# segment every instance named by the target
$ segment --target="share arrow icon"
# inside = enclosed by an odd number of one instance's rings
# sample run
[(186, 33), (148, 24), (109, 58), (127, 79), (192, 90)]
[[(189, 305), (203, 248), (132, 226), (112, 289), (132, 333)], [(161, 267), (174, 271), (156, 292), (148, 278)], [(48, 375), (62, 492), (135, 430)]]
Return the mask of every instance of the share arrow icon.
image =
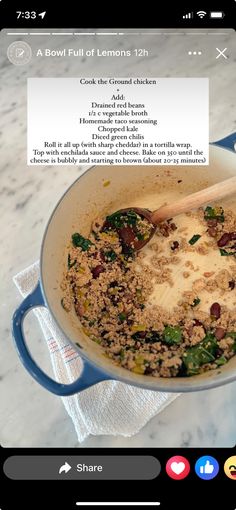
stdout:
[(66, 461), (65, 464), (62, 465), (59, 470), (59, 474), (64, 473), (62, 472), (68, 473), (72, 468)]
[(45, 17), (46, 13), (46, 11), (43, 12), (38, 14), (42, 19)]

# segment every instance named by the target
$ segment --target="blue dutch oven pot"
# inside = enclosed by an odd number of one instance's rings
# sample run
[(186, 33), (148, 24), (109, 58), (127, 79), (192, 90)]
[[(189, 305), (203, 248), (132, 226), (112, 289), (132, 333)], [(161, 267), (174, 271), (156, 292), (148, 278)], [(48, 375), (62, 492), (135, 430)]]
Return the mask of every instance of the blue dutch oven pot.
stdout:
[[(189, 378), (157, 378), (136, 374), (115, 365), (104, 355), (101, 347), (90, 340), (84, 332), (75, 313), (67, 313), (61, 306), (62, 291), (60, 285), (65, 267), (66, 254), (65, 249), (72, 234), (75, 230), (87, 235), (90, 230), (91, 223), (97, 215), (124, 207), (137, 204), (142, 207), (142, 197), (151, 193), (155, 198), (153, 209), (163, 202), (160, 195), (163, 185), (170, 186), (170, 200), (179, 196), (179, 186), (173, 187), (173, 177), (186, 183), (186, 194), (201, 189), (203, 181), (210, 185), (235, 175), (236, 161), (234, 146), (236, 139), (236, 132), (225, 138), (209, 145), (209, 166), (176, 166), (172, 167), (148, 166), (102, 166), (90, 168), (66, 191), (54, 210), (47, 225), (42, 244), (40, 262), (40, 280), (33, 292), (25, 298), (13, 316), (13, 336), (18, 354), (27, 371), (40, 384), (49, 391), (61, 396), (68, 396), (82, 391), (102, 381), (113, 379), (122, 381), (129, 384), (156, 391), (185, 392), (212, 388), (236, 380), (236, 356), (220, 369)], [(23, 331), (23, 324), (25, 316), (36, 307), (47, 307), (52, 315), (57, 325), (67, 338), (72, 347), (78, 351), (83, 361), (83, 369), (79, 379), (69, 384), (63, 384), (54, 380), (44, 373), (33, 358), (27, 347)], [(104, 188), (103, 183), (108, 180), (112, 183)], [(74, 343), (79, 341), (80, 347)]]

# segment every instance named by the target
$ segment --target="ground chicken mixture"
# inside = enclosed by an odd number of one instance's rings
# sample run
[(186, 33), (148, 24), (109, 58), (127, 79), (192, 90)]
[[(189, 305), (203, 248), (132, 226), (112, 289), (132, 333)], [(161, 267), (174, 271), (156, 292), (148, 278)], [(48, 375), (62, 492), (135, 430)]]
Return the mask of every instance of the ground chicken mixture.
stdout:
[[(208, 312), (201, 310), (201, 292), (206, 290), (210, 294), (217, 289), (223, 294), (234, 292), (236, 277), (236, 264), (217, 272), (213, 270), (205, 273), (194, 281), (190, 290), (183, 292), (181, 299), (171, 312), (160, 306), (149, 304), (149, 297), (155, 286), (166, 282), (173, 287), (172, 264), (178, 264), (180, 252), (184, 252), (186, 259), (182, 275), (183, 279), (188, 279), (190, 275), (199, 270), (188, 258), (188, 253), (195, 251), (205, 257), (212, 248), (218, 252), (218, 256), (229, 257), (231, 262), (236, 262), (236, 216), (230, 211), (225, 211), (220, 207), (209, 207), (187, 214), (198, 219), (204, 230), (204, 243), (200, 242), (201, 235), (196, 233), (190, 239), (186, 239), (184, 227), (179, 231), (172, 219), (161, 224), (148, 248), (151, 252), (151, 267), (144, 264), (145, 253), (135, 251), (135, 242), (149, 238), (152, 228), (146, 219), (132, 211), (127, 215), (116, 213), (94, 221), (89, 237), (85, 238), (77, 232), (73, 233), (68, 252), (67, 268), (61, 285), (63, 292), (62, 306), (68, 312), (74, 307), (87, 335), (102, 347), (106, 356), (112, 359), (114, 363), (138, 374), (146, 374), (155, 377), (180, 377), (196, 375), (223, 365), (236, 354), (236, 312), (217, 302), (211, 302)], [(166, 238), (169, 256), (163, 255), (159, 245), (162, 238)]]

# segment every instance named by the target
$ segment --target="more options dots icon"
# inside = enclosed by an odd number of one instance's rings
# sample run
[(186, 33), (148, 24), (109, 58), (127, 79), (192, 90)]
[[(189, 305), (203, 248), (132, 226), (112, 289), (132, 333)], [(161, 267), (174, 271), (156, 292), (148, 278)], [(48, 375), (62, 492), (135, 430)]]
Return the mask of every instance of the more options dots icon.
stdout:
[(227, 477), (231, 479), (236, 480), (236, 456), (230, 456), (226, 461), (224, 465), (224, 471)]
[(218, 462), (214, 457), (208, 456), (203, 456), (198, 459), (195, 465), (195, 471), (198, 477), (204, 480), (210, 480), (216, 477), (219, 471), (219, 466)]

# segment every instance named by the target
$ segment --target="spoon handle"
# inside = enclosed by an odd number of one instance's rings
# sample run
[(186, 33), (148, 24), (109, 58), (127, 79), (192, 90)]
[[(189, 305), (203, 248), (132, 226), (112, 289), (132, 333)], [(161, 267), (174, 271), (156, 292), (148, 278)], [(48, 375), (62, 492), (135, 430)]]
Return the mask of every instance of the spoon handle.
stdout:
[(182, 213), (190, 211), (199, 207), (206, 204), (210, 204), (212, 201), (220, 199), (230, 195), (236, 192), (236, 176), (226, 180), (187, 196), (180, 200), (169, 205), (163, 206), (156, 210), (151, 214), (151, 218), (152, 223), (157, 224), (165, 220), (176, 216)]

